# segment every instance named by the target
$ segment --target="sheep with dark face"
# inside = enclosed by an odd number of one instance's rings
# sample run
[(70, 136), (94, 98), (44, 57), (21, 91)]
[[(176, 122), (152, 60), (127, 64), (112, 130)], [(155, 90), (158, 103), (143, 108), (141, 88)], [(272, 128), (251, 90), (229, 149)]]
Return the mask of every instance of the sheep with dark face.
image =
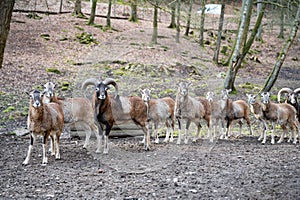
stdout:
[(190, 96), (189, 95), (189, 87), (190, 83), (184, 82), (180, 82), (176, 96), (175, 105), (175, 117), (179, 120), (178, 127), (178, 137), (177, 144), (181, 144), (181, 127), (183, 123), (184, 120), (186, 125), (185, 129), (184, 138), (184, 143), (186, 144), (188, 143), (189, 135), (189, 129), (191, 122), (194, 122), (197, 127), (197, 134), (198, 136), (201, 128), (201, 120), (204, 119), (205, 114), (205, 110), (204, 107), (200, 101)]
[(298, 98), (300, 97), (300, 88), (293, 90), (289, 88), (282, 88), (278, 93), (277, 95), (278, 101), (279, 104), (281, 100), (281, 95), (283, 94), (287, 94), (287, 100), (285, 102), (291, 105), (296, 109), (297, 113), (297, 117), (299, 122), (300, 122), (300, 102), (298, 102)]
[[(292, 106), (290, 104), (284, 103), (279, 104), (271, 102), (270, 99), (270, 93), (268, 92), (263, 92), (261, 95), (261, 100), (263, 105), (262, 108), (265, 118), (266, 118), (274, 123), (276, 123), (280, 124), (283, 129), (283, 132), (278, 142), (276, 143), (280, 143), (284, 140), (284, 135), (288, 133), (287, 129), (287, 125), (289, 125), (292, 131), (292, 135), (294, 139), (293, 143), (297, 144), (297, 137), (296, 132), (300, 131), (299, 130), (299, 123), (297, 120), (296, 113), (296, 109)], [(272, 139), (274, 136), (274, 124), (272, 127)]]
[(141, 90), (141, 92), (142, 98), (145, 103), (147, 107), (147, 117), (154, 125), (154, 131), (155, 143), (159, 143), (158, 132), (158, 127), (160, 123), (165, 123), (165, 124), (167, 128), (166, 136), (164, 142), (168, 142), (169, 140), (170, 133), (171, 133), (171, 137), (170, 139), (171, 143), (173, 141), (174, 131), (174, 105), (175, 103), (173, 99), (169, 97), (167, 97), (159, 99), (151, 99), (151, 90), (150, 90), (146, 88), (146, 89)]
[[(104, 143), (104, 153), (108, 153), (108, 137), (112, 127), (115, 124), (117, 124), (129, 122), (133, 122), (137, 125), (141, 127), (144, 133), (144, 137), (145, 141), (144, 146), (145, 150), (150, 150), (150, 136), (148, 132), (147, 113), (147, 109), (145, 104), (141, 98), (132, 96), (124, 97), (118, 95), (118, 86), (114, 79), (108, 78), (103, 81), (94, 78), (90, 78), (85, 81), (82, 85), (82, 90), (86, 90), (86, 88), (90, 85), (96, 86), (96, 90), (93, 95), (92, 103), (94, 111), (94, 115), (97, 121), (101, 124), (105, 126)], [(114, 96), (108, 94), (109, 85), (114, 85), (117, 94)]]
[[(250, 111), (249, 107), (245, 101), (244, 100), (240, 100), (232, 101), (229, 97), (229, 93), (231, 90), (226, 89), (221, 91), (222, 92), (221, 105), (221, 109), (225, 111), (226, 114), (225, 119), (227, 122), (226, 130), (225, 139), (227, 139), (232, 127), (232, 123), (234, 120), (238, 120), (240, 127), (239, 135), (241, 134), (242, 128), (242, 123), (241, 119), (245, 119), (247, 123), (249, 128), (250, 134), (251, 135), (253, 134), (251, 126), (251, 122), (249, 117)], [(222, 134), (221, 139), (224, 138)]]
[(43, 94), (38, 91), (34, 91), (28, 94), (30, 97), (30, 102), (28, 116), (28, 120), (27, 124), (30, 132), (30, 143), (27, 154), (26, 158), (23, 163), (24, 165), (28, 164), (32, 150), (35, 139), (37, 135), (43, 135), (43, 145), (42, 143), (43, 151), (43, 157), (42, 164), (47, 164), (48, 161), (46, 153), (46, 148), (49, 136), (52, 141), (52, 155), (55, 155), (55, 159), (60, 159), (60, 153), (59, 149), (60, 137), (63, 127), (64, 123), (64, 118), (62, 109), (60, 105), (56, 103), (52, 103), (44, 104), (43, 101)]
[(79, 97), (73, 98), (61, 98), (56, 96), (55, 90), (56, 84), (51, 82), (47, 82), (44, 86), (44, 92), (45, 94), (43, 100), (44, 103), (55, 102), (61, 105), (63, 110), (64, 116), (64, 121), (65, 125), (63, 130), (69, 134), (70, 134), (70, 126), (74, 125), (78, 125), (86, 131), (86, 135), (85, 142), (83, 148), (87, 148), (89, 144), (89, 140), (92, 132), (94, 133), (97, 139), (97, 146), (96, 153), (100, 153), (101, 138), (99, 134), (98, 125), (94, 119), (94, 113), (91, 102), (86, 98)]

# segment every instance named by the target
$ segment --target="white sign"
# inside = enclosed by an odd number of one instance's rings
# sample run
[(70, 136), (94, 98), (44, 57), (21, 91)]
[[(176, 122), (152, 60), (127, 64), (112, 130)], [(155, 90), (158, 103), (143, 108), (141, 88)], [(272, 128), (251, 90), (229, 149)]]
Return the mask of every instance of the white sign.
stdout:
[[(221, 13), (221, 9), (222, 5), (220, 4), (206, 4), (205, 7), (205, 14), (215, 14), (220, 15)], [(202, 8), (200, 8), (197, 12), (197, 13), (201, 13), (202, 12)]]

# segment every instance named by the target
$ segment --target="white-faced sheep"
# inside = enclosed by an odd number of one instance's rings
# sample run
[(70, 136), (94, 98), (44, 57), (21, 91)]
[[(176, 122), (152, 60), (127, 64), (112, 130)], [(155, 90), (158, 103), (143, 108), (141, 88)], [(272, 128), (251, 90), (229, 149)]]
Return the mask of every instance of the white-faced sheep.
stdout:
[[(280, 124), (283, 130), (283, 132), (278, 142), (276, 143), (280, 143), (282, 142), (284, 138), (284, 134), (288, 133), (287, 132), (287, 127), (285, 126), (289, 125), (292, 131), (294, 139), (293, 143), (297, 144), (297, 137), (296, 132), (298, 132), (299, 128), (299, 123), (296, 118), (296, 109), (292, 106), (290, 104), (284, 103), (279, 104), (271, 102), (270, 99), (270, 93), (268, 92), (263, 92), (261, 95), (261, 100), (263, 105), (262, 108), (265, 118), (273, 122), (273, 124), (276, 123)], [(272, 137), (274, 137), (274, 124), (272, 127)]]
[(288, 99), (287, 97), (286, 103), (290, 104), (291, 105), (296, 109), (297, 113), (297, 117), (299, 122), (300, 122), (300, 102), (298, 102), (298, 98), (300, 97), (300, 88), (293, 90), (289, 88), (283, 88), (278, 92), (277, 96), (278, 100), (278, 103), (280, 103), (282, 93), (283, 94), (287, 94)]
[[(250, 134), (251, 135), (253, 134), (251, 126), (251, 122), (249, 117), (250, 111), (248, 104), (244, 100), (240, 100), (232, 101), (229, 97), (229, 93), (231, 90), (226, 89), (221, 91), (222, 95), (222, 97), (220, 101), (222, 110), (224, 110), (226, 114), (225, 119), (227, 122), (226, 130), (225, 139), (227, 139), (232, 127), (232, 123), (234, 120), (238, 120), (240, 127), (239, 135), (241, 134), (242, 128), (242, 123), (241, 119), (245, 119), (247, 123), (249, 128)], [(222, 134), (221, 139), (225, 136), (223, 135)]]
[(43, 155), (42, 164), (47, 164), (48, 161), (46, 153), (47, 142), (50, 135), (52, 142), (52, 155), (55, 155), (55, 159), (60, 159), (60, 152), (59, 148), (60, 138), (64, 123), (64, 118), (62, 109), (60, 105), (56, 103), (52, 103), (44, 104), (42, 100), (44, 95), (38, 91), (34, 91), (30, 93), (27, 94), (30, 96), (30, 102), (28, 116), (28, 122), (27, 122), (30, 133), (30, 143), (27, 154), (26, 158), (23, 163), (24, 165), (28, 164), (36, 136), (39, 135), (43, 136), (43, 145), (42, 143), (43, 151)]
[(167, 97), (159, 99), (151, 99), (151, 90), (147, 89), (144, 89), (140, 91), (142, 96), (142, 98), (145, 103), (147, 107), (147, 117), (154, 125), (154, 129), (155, 143), (159, 143), (158, 131), (158, 127), (160, 123), (165, 123), (165, 124), (167, 128), (166, 136), (164, 142), (168, 142), (170, 133), (171, 133), (171, 137), (170, 139), (171, 143), (173, 141), (174, 131), (174, 107), (175, 103), (173, 99), (169, 97)]
[(189, 133), (189, 129), (191, 122), (194, 122), (197, 127), (197, 134), (198, 136), (201, 128), (201, 120), (204, 118), (205, 114), (205, 110), (203, 104), (198, 100), (190, 96), (189, 95), (189, 88), (190, 83), (184, 82), (180, 82), (176, 96), (175, 105), (175, 117), (179, 120), (178, 123), (178, 137), (177, 144), (181, 144), (181, 126), (184, 124), (181, 122), (185, 121), (186, 126), (185, 128), (184, 139), (184, 143), (186, 144), (188, 143)]
[(91, 134), (93, 131), (97, 139), (97, 148), (96, 153), (100, 153), (101, 138), (99, 134), (99, 129), (94, 117), (94, 111), (91, 103), (89, 99), (80, 97), (74, 98), (60, 98), (56, 96), (55, 91), (55, 83), (49, 82), (44, 85), (44, 90), (45, 94), (43, 102), (54, 102), (59, 103), (62, 107), (64, 115), (65, 131), (70, 133), (70, 126), (79, 124), (84, 130), (87, 130), (86, 135), (85, 142), (83, 148), (87, 148)]
[[(266, 142), (266, 133), (268, 129), (268, 125), (266, 121), (268, 120), (264, 114), (263, 108), (263, 104), (255, 98), (258, 96), (251, 94), (246, 94), (246, 95), (248, 98), (248, 102), (250, 109), (250, 110), (254, 115), (255, 118), (260, 121), (263, 127), (263, 131), (261, 133), (259, 139), (258, 137), (258, 141), (261, 141), (262, 139), (262, 144), (265, 144)], [(272, 134), (271, 140), (271, 144), (274, 144), (275, 142), (274, 135)], [(272, 121), (272, 127), (276, 126), (275, 125), (274, 121), (273, 123)]]
[[(82, 90), (86, 90), (88, 85), (92, 85), (96, 87), (96, 90), (93, 95), (92, 103), (94, 111), (94, 114), (99, 123), (105, 126), (104, 143), (104, 153), (108, 153), (108, 140), (109, 134), (113, 125), (123, 123), (129, 122), (133, 122), (141, 127), (144, 133), (144, 137), (145, 141), (144, 146), (145, 150), (150, 150), (150, 136), (148, 132), (148, 127), (146, 106), (141, 97), (132, 96), (124, 97), (118, 95), (118, 86), (114, 79), (110, 78), (105, 79), (104, 81), (95, 79), (96, 78), (90, 78), (83, 82), (82, 86)], [(113, 85), (116, 89), (117, 95), (113, 96), (108, 94), (109, 85)]]
[(215, 137), (216, 135), (216, 128), (218, 125), (222, 136), (224, 133), (224, 122), (226, 114), (221, 106), (221, 104), (220, 100), (216, 99), (214, 93), (212, 92), (207, 92), (206, 98), (210, 103), (211, 112), (210, 121), (210, 126), (214, 133), (212, 137)]

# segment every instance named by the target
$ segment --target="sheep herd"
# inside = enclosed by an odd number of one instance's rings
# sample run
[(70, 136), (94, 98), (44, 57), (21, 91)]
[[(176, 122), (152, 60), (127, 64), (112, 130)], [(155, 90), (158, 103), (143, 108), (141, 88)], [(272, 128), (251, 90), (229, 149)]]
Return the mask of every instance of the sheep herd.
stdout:
[[(200, 137), (201, 124), (203, 120), (208, 127), (208, 138), (211, 143), (218, 137), (227, 139), (232, 128), (232, 122), (236, 120), (239, 124), (240, 128), (239, 134), (241, 134), (242, 128), (242, 120), (246, 120), (251, 136), (253, 133), (250, 120), (250, 113), (253, 113), (256, 119), (261, 122), (263, 129), (258, 140), (266, 144), (266, 133), (268, 129), (268, 122), (272, 122), (271, 143), (275, 144), (274, 134), (275, 124), (280, 125), (283, 130), (278, 143), (282, 142), (285, 135), (288, 135), (287, 127), (290, 127), (292, 134), (289, 135), (289, 140), (296, 144), (297, 142), (297, 137), (300, 138), (300, 128), (299, 124), (300, 116), (300, 107), (298, 100), (300, 92), (300, 88), (293, 90), (289, 88), (282, 88), (278, 93), (278, 103), (271, 102), (269, 92), (263, 92), (259, 101), (257, 95), (247, 94), (248, 101), (240, 100), (233, 101), (229, 96), (230, 90), (222, 90), (220, 95), (217, 95), (212, 92), (208, 92), (206, 97), (191, 97), (189, 93), (190, 82), (179, 82), (175, 100), (169, 97), (158, 99), (151, 99), (151, 90), (147, 89), (140, 90), (142, 96), (120, 96), (118, 85), (114, 79), (110, 78), (104, 80), (91, 78), (84, 81), (81, 88), (84, 92), (90, 84), (96, 87), (91, 101), (86, 97), (69, 98), (61, 98), (56, 96), (55, 91), (55, 84), (51, 82), (45, 83), (43, 92), (35, 91), (28, 93), (30, 99), (30, 103), (27, 121), (27, 127), (30, 133), (30, 142), (26, 158), (23, 163), (25, 165), (29, 163), (30, 156), (36, 136), (40, 134), (43, 138), (43, 157), (42, 164), (47, 164), (47, 157), (46, 148), (49, 137), (51, 144), (50, 152), (56, 159), (60, 159), (59, 147), (60, 137), (62, 131), (69, 132), (69, 126), (75, 123), (81, 123), (85, 125), (86, 135), (84, 149), (88, 145), (92, 131), (97, 139), (97, 148), (96, 153), (100, 152), (101, 137), (104, 136), (104, 154), (108, 154), (108, 145), (109, 135), (113, 125), (128, 122), (132, 122), (140, 127), (144, 133), (144, 137), (143, 141), (145, 150), (150, 150), (150, 128), (152, 124), (154, 128), (154, 133), (155, 143), (159, 143), (158, 128), (160, 124), (164, 124), (167, 130), (164, 142), (173, 142), (175, 124), (177, 121), (178, 127), (178, 131), (177, 144), (181, 144), (182, 138), (187, 145), (190, 138), (189, 129), (192, 122), (196, 125), (198, 133), (194, 134), (193, 141), (196, 141)], [(115, 88), (115, 94), (113, 95), (108, 92), (110, 84)], [(281, 97), (284, 93), (287, 97), (286, 102), (280, 103)], [(184, 125), (184, 132), (182, 136), (181, 130)], [(215, 131), (218, 127), (219, 131)]]

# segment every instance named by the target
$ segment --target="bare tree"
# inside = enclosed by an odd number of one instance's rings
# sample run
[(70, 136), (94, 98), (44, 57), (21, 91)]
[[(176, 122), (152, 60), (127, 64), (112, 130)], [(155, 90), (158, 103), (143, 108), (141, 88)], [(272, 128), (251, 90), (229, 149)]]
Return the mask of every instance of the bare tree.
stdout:
[(206, 0), (201, 0), (201, 5), (202, 11), (201, 9), (200, 25), (200, 29), (199, 40), (200, 46), (202, 46), (203, 48), (204, 44), (204, 30), (205, 14), (205, 8)]
[(278, 37), (278, 38), (282, 38), (283, 40), (284, 36), (284, 11), (283, 4), (283, 0), (280, 0), (280, 2), (282, 6), (280, 9), (280, 31)]
[(97, 0), (92, 0), (92, 3), (90, 17), (88, 23), (88, 25), (93, 25), (94, 24), (95, 16), (96, 12)]
[(194, 1), (193, 0), (189, 0), (189, 8), (188, 12), (187, 23), (186, 28), (185, 35), (188, 36), (190, 27), (191, 19), (191, 14)]
[(170, 28), (176, 28), (176, 21), (175, 23), (176, 17), (176, 1), (174, 0), (171, 2), (171, 22), (169, 26), (167, 27)]
[[(259, 28), (257, 33), (256, 38), (255, 40), (258, 41), (263, 41), (262, 38), (262, 23)], [(261, 11), (261, 3), (259, 0), (257, 3), (257, 17)]]
[(155, 1), (154, 10), (153, 26), (153, 31), (151, 43), (152, 42), (153, 44), (157, 44), (158, 30), (158, 12), (159, 0), (157, 0)]
[(180, 16), (181, 4), (181, 0), (177, 0), (177, 19), (176, 34), (176, 43), (179, 43), (180, 41), (179, 36), (180, 38)]
[[(233, 56), (228, 69), (224, 84), (224, 88), (226, 89), (230, 89), (234, 92), (236, 90), (234, 86), (235, 79), (238, 71), (241, 66), (243, 60), (250, 49), (256, 36), (257, 32), (262, 20), (264, 13), (266, 3), (262, 2), (262, 12), (260, 12), (257, 19), (254, 27), (249, 38), (245, 43), (241, 43), (243, 40), (243, 32), (246, 31), (245, 27), (246, 23), (246, 20), (250, 20), (250, 17), (246, 15), (249, 14), (249, 6), (252, 7), (250, 4), (253, 4), (252, 0), (246, 0), (243, 9), (243, 15), (238, 32), (236, 44), (235, 48), (234, 46), (234, 51)], [(248, 36), (247, 34), (246, 39)]]
[(270, 91), (276, 81), (280, 71), (281, 67), (283, 64), (290, 48), (297, 35), (297, 32), (299, 28), (300, 24), (300, 0), (296, 0), (298, 1), (298, 5), (297, 14), (296, 14), (293, 27), (292, 27), (288, 38), (284, 44), (278, 57), (277, 58), (275, 65), (266, 82), (262, 90), (263, 91), (268, 92), (266, 91)]
[(111, 17), (111, 12), (112, 4), (112, 0), (109, 0), (108, 5), (108, 10), (106, 23), (106, 27), (109, 27), (110, 29), (111, 25), (111, 19), (110, 21)]
[(74, 9), (72, 14), (76, 16), (81, 18), (85, 16), (84, 15), (82, 12), (81, 7), (81, 0), (76, 0), (75, 3)]
[(131, 13), (129, 19), (129, 21), (133, 22), (137, 22), (138, 21), (137, 12), (137, 0), (132, 0), (130, 1), (131, 9)]
[(218, 63), (219, 51), (220, 51), (221, 41), (223, 25), (224, 20), (225, 8), (225, 4), (224, 0), (222, 0), (221, 5), (222, 5), (221, 8), (221, 12), (220, 16), (219, 21), (218, 36), (215, 50), (213, 58), (213, 61), (216, 63)]
[(0, 3), (0, 70), (2, 67), (4, 56), (4, 52), (10, 28), (10, 23), (15, 0), (1, 0)]

